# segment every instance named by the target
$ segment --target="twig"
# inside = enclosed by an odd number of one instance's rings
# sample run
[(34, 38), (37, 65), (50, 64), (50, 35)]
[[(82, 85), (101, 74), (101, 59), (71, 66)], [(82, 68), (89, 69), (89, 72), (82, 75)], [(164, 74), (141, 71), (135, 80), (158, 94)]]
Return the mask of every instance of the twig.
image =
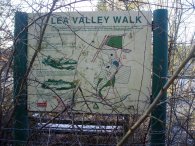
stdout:
[(177, 77), (181, 71), (190, 60), (191, 58), (195, 57), (195, 45), (194, 45), (189, 55), (188, 56), (182, 63), (178, 68), (171, 78), (168, 81), (160, 91), (154, 100), (150, 105), (146, 111), (144, 113), (138, 120), (128, 131), (125, 135), (119, 142), (117, 145), (118, 146), (122, 146), (126, 141), (134, 132), (144, 121), (149, 115), (154, 108), (155, 108), (159, 101), (162, 95), (166, 92), (169, 87)]

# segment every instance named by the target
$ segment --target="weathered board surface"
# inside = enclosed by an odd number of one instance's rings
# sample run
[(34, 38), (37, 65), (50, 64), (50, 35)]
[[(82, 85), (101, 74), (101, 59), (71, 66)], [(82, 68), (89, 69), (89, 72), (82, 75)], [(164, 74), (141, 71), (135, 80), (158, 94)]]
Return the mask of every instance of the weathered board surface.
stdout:
[[(62, 110), (67, 106), (72, 106), (72, 110), (76, 112), (85, 112), (113, 114), (141, 113), (148, 106), (151, 89), (151, 62), (152, 58), (151, 51), (151, 18), (152, 16), (150, 12), (120, 11), (114, 12), (85, 12), (55, 13), (51, 16), (43, 38), (42, 48), (35, 61), (28, 80), (28, 111), (38, 111), (57, 112)], [(36, 49), (38, 40), (40, 35), (40, 31), (44, 24), (44, 19), (40, 18), (28, 29), (28, 61), (30, 61)], [(39, 17), (37, 14), (29, 14), (29, 24)]]

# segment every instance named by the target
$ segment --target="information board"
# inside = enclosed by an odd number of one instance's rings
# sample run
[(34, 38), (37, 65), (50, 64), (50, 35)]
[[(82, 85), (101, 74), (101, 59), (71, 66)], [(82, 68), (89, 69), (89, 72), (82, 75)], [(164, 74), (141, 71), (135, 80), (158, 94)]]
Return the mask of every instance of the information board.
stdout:
[[(50, 18), (45, 32), (43, 38), (41, 49), (36, 58), (28, 80), (28, 111), (35, 111), (58, 112), (69, 106), (73, 112), (86, 113), (124, 114), (135, 113), (140, 113), (144, 111), (150, 102), (151, 86), (151, 62), (152, 58), (151, 51), (151, 21), (152, 16), (151, 12), (121, 11), (112, 11), (108, 12), (77, 12), (53, 13)], [(40, 33), (45, 24), (44, 14), (29, 14), (28, 17), (29, 24), (33, 23), (28, 30), (28, 63), (30, 61), (37, 48), (40, 37)]]

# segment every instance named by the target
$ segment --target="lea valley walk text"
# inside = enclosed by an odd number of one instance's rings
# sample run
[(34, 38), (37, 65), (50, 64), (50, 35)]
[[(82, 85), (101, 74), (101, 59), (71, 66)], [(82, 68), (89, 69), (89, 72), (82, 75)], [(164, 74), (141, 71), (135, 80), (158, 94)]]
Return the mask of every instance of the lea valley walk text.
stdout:
[(95, 16), (89, 17), (69, 17), (57, 16), (53, 17), (55, 16), (51, 17), (50, 22), (52, 24), (64, 24), (68, 25), (69, 24), (95, 24), (112, 23), (125, 23), (123, 24), (128, 23), (142, 23), (142, 16), (115, 16), (111, 17), (107, 16), (99, 16), (93, 17)]

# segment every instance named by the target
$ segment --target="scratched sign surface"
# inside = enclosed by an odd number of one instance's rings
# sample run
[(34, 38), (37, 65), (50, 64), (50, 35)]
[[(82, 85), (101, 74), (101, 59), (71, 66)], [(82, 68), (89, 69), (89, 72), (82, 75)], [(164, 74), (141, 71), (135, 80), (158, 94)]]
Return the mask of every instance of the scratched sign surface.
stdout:
[[(37, 111), (58, 112), (70, 106), (72, 111), (83, 113), (91, 113), (121, 114), (141, 112), (148, 106), (151, 87), (151, 12), (136, 12), (128, 11), (118, 12), (84, 12), (56, 13), (52, 14), (47, 24), (40, 50), (36, 58), (28, 80), (28, 111)], [(28, 62), (30, 62), (34, 53), (39, 43), (40, 34), (40, 30), (44, 28), (45, 22), (44, 17), (37, 19), (39, 15), (29, 14), (29, 24), (34, 22), (28, 30)]]

